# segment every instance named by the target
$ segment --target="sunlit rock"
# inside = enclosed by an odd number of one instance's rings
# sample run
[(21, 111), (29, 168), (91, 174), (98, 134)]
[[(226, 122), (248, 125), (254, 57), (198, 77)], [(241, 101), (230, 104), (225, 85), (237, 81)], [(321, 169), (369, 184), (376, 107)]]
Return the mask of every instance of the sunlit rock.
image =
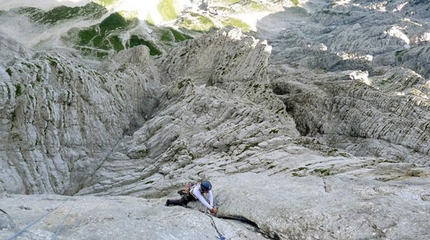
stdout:
[[(67, 11), (80, 10), (80, 14), (52, 19), (45, 17), (56, 12), (45, 3), (42, 9), (8, 10), (0, 13), (2, 32), (0, 36), (0, 148), (0, 206), (8, 215), (2, 215), (0, 237), (7, 239), (38, 217), (46, 215), (44, 219), (22, 233), (21, 237), (28, 239), (53, 238), (57, 233), (59, 239), (209, 239), (223, 236), (229, 239), (388, 239), (429, 239), (428, 220), (430, 195), (429, 80), (428, 1), (354, 1), (300, 0), (255, 2), (182, 1), (176, 6), (167, 3), (146, 5), (145, 13), (115, 12), (115, 6), (126, 12), (132, 6), (138, 11), (142, 3), (132, 5), (128, 2), (85, 5), (77, 8), (58, 8)], [(211, 180), (218, 210), (217, 217), (209, 216), (200, 202), (191, 202), (187, 208), (163, 206), (167, 198), (179, 198), (177, 191), (195, 181)], [(19, 24), (14, 31), (10, 23), (16, 19)], [(256, 27), (247, 27), (244, 23), (254, 22)]]

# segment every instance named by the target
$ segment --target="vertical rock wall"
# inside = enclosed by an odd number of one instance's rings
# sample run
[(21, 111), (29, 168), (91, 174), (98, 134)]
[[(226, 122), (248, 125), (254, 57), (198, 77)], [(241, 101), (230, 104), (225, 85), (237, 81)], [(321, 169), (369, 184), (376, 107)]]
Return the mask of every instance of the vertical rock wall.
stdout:
[[(67, 53), (58, 54), (41, 52), (33, 53), (33, 57), (18, 56), (10, 59), (6, 64), (1, 83), (1, 127), (0, 152), (2, 171), (0, 178), (1, 191), (20, 193), (49, 193), (72, 194), (80, 189), (90, 176), (101, 164), (111, 149), (129, 128), (143, 121), (143, 113), (154, 106), (144, 107), (144, 97), (155, 93), (148, 82), (148, 75), (151, 82), (157, 81), (151, 69), (147, 69), (149, 56), (146, 46), (132, 49), (127, 55), (119, 56), (109, 71), (103, 70), (97, 71), (98, 65), (80, 60)], [(1, 42), (3, 47), (20, 48), (6, 40)], [(140, 58), (129, 57), (139, 54)]]

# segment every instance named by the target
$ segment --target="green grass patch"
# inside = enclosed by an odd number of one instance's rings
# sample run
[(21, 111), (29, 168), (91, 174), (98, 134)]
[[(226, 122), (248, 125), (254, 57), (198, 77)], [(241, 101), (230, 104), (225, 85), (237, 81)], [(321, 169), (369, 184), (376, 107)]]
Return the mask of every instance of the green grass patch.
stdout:
[(89, 30), (83, 30), (78, 33), (79, 38), (80, 40), (79, 44), (81, 45), (85, 45), (90, 43), (94, 38), (99, 37), (98, 32), (96, 30), (92, 29), (87, 29)]
[(123, 29), (127, 27), (129, 23), (119, 13), (112, 13), (109, 17), (105, 18), (100, 24), (99, 26), (101, 34), (105, 34), (107, 30), (108, 31), (119, 29)]
[(161, 0), (161, 1), (157, 6), (157, 8), (163, 20), (168, 21), (173, 20), (177, 18), (177, 14), (174, 6), (175, 2), (174, 0)]
[(112, 36), (107, 38), (103, 41), (101, 42), (103, 43), (102, 46), (103, 47), (102, 49), (108, 50), (112, 49), (118, 52), (124, 49), (123, 43), (122, 43), (121, 39), (117, 36)]
[(80, 50), (85, 55), (93, 55), (99, 58), (103, 58), (115, 52), (118, 52), (127, 48), (131, 48), (140, 45), (146, 45), (150, 50), (150, 55), (160, 55), (161, 51), (153, 43), (142, 38), (136, 35), (132, 35), (129, 39), (122, 39), (120, 36), (121, 30), (125, 30), (135, 25), (135, 20), (127, 20), (119, 13), (112, 13), (99, 24), (86, 29), (80, 30), (77, 34), (79, 40), (78, 40), (76, 48)]
[(253, 1), (254, 2), (249, 3), (251, 4), (249, 5), (252, 10), (257, 11), (265, 11), (269, 9), (263, 4), (257, 3)]
[(216, 27), (215, 26), (215, 25), (211, 19), (205, 16), (198, 14), (191, 14), (194, 15), (193, 17), (197, 18), (199, 25), (202, 28), (198, 30), (208, 31)]
[(61, 21), (77, 18), (92, 19), (97, 19), (103, 16), (107, 11), (104, 7), (98, 4), (94, 3), (89, 3), (84, 6), (80, 7), (72, 7), (62, 6), (56, 7), (49, 11), (44, 11), (40, 9), (32, 7), (24, 7), (19, 9), (17, 13), (24, 14), (28, 14), (32, 21), (48, 25), (53, 25)]
[(136, 35), (132, 35), (126, 45), (127, 48), (131, 48), (136, 46), (143, 45), (147, 46), (150, 50), (150, 55), (161, 55), (162, 53), (156, 46), (155, 44), (149, 41), (147, 41), (144, 39), (140, 38)]
[(147, 21), (148, 25), (153, 26), (155, 26), (155, 22), (152, 17), (150, 13), (148, 13), (146, 19), (146, 23)]
[(236, 27), (240, 29), (244, 32), (249, 32), (251, 29), (249, 25), (242, 21), (238, 19), (232, 18), (228, 18), (222, 21), (222, 24), (226, 26), (231, 26)]
[(118, 2), (118, 0), (95, 0), (95, 2), (104, 6), (109, 6), (114, 4)]
[(191, 18), (184, 18), (179, 21), (178, 25), (183, 28), (193, 31), (204, 32), (208, 32), (217, 29), (214, 23), (210, 18), (200, 14), (196, 13), (190, 13)]
[(180, 42), (185, 40), (192, 39), (192, 37), (188, 35), (176, 30), (172, 28), (167, 28), (165, 29), (161, 29), (161, 38), (160, 36), (161, 41), (166, 42)]
[(170, 30), (174, 37), (176, 43), (177, 42), (184, 41), (184, 40), (193, 39), (192, 37), (186, 34), (184, 34), (172, 28)]
[(172, 35), (170, 30), (168, 29), (162, 29), (161, 31), (161, 35), (160, 40), (164, 42), (173, 42), (174, 40), (174, 36)]

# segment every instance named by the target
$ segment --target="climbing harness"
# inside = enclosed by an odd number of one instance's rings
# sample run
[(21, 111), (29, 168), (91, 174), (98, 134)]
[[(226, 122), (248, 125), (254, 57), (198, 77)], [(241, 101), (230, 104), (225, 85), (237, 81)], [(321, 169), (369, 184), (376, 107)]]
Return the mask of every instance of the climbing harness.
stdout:
[(64, 202), (60, 204), (55, 208), (45, 214), (34, 221), (18, 232), (12, 236), (7, 239), (7, 240), (11, 240), (16, 238), (16, 237), (20, 235), (26, 230), (30, 227), (38, 222), (42, 219), (56, 210), (67, 201)]
[(66, 215), (63, 219), (62, 223), (61, 223), (56, 232), (52, 238), (52, 240), (55, 240), (59, 233), (61, 229), (65, 222), (65, 221), (74, 207), (74, 206), (76, 202), (74, 202), (72, 206)]
[(212, 216), (213, 215), (211, 215), (206, 212), (204, 213), (211, 218), (211, 224), (215, 229), (218, 235), (217, 238), (221, 240), (226, 240), (226, 237), (221, 234), (221, 233), (217, 227), (215, 222)]

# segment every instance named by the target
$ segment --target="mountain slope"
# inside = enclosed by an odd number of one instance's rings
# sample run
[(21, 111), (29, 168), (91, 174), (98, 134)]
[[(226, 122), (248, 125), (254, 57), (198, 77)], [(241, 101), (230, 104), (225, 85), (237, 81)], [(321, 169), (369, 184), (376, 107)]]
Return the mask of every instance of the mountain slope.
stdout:
[[(428, 103), (429, 42), (428, 3), (424, 1), (383, 1), (369, 0), (339, 1), (177, 1), (172, 19), (163, 19), (163, 12), (151, 12), (151, 18), (125, 11), (125, 1), (114, 1), (112, 5), (73, 3), (71, 7), (35, 9), (31, 8), (8, 9), (0, 13), (2, 32), (0, 36), (1, 116), (0, 182), (1, 236), (8, 238), (45, 213), (53, 212), (21, 235), (25, 239), (43, 239), (52, 237), (65, 218), (59, 239), (137, 239), (141, 238), (174, 239), (211, 239), (218, 235), (199, 202), (189, 204), (189, 208), (163, 206), (166, 199), (179, 197), (175, 192), (191, 181), (211, 180), (219, 212), (215, 224), (228, 239), (410, 239), (429, 239), (427, 215), (430, 211)], [(256, 23), (255, 27), (223, 27), (235, 22), (227, 17)], [(61, 18), (50, 18), (59, 10), (72, 13)], [(15, 19), (22, 21), (15, 31), (10, 25)], [(198, 20), (196, 24), (187, 25), (189, 19)]]

